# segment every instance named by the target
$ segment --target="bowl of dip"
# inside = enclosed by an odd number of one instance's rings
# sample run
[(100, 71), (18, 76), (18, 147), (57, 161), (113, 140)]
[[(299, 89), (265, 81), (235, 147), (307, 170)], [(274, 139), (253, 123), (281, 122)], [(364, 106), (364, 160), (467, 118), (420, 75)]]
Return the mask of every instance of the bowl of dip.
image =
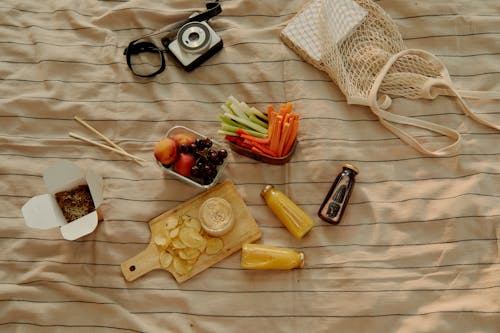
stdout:
[(201, 226), (206, 233), (212, 236), (221, 236), (229, 232), (234, 227), (234, 218), (231, 204), (223, 198), (219, 197), (212, 197), (203, 202), (199, 209), (199, 218)]

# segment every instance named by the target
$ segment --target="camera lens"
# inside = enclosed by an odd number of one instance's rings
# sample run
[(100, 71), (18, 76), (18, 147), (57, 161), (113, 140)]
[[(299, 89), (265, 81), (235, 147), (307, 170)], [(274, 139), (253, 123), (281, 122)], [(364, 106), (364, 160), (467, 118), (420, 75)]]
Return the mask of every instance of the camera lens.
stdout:
[(194, 53), (200, 53), (206, 50), (210, 45), (210, 32), (204, 24), (200, 22), (190, 22), (185, 25), (179, 30), (177, 38), (178, 43), (181, 48), (187, 52)]
[(189, 41), (195, 41), (199, 39), (200, 37), (198, 33), (197, 32), (193, 32), (191, 33), (190, 33), (188, 37)]

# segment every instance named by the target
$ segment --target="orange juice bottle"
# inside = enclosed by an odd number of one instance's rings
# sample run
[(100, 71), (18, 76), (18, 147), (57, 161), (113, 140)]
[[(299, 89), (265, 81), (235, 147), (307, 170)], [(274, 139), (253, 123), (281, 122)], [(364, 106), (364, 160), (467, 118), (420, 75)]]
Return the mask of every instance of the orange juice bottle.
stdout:
[(295, 238), (300, 239), (313, 227), (314, 223), (312, 219), (289, 198), (283, 193), (275, 188), (271, 185), (268, 185), (261, 191), (261, 195), (264, 199), (267, 205)]
[(244, 244), (242, 248), (241, 267), (246, 269), (267, 270), (265, 269), (274, 270), (284, 270), (296, 268), (304, 268), (304, 254), (300, 252), (291, 249), (257, 244)]

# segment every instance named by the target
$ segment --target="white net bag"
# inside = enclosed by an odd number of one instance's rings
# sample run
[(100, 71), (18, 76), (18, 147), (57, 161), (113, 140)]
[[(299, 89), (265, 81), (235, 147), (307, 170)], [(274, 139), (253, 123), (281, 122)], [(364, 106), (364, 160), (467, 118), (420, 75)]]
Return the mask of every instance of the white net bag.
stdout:
[[(455, 96), (464, 112), (473, 119), (483, 124), (500, 130), (499, 126), (491, 123), (470, 110), (458, 91), (454, 89), (448, 72), (440, 60), (426, 51), (406, 48), (396, 25), (380, 6), (370, 0), (312, 0), (292, 19), (282, 32), (281, 36), (285, 43), (312, 65), (328, 74), (345, 95), (349, 104), (368, 105), (384, 126), (414, 148), (425, 154), (433, 156), (447, 156), (457, 153), (461, 138), (460, 133), (450, 128), (412, 117), (407, 117), (386, 111), (391, 105), (391, 97), (399, 96), (414, 99), (422, 98), (433, 99), (440, 95)], [(436, 149), (430, 149), (423, 145), (401, 125), (409, 125), (432, 131), (451, 138), (453, 143)], [(466, 97), (476, 98), (500, 99), (500, 93), (481, 94), (480, 92), (469, 92)]]

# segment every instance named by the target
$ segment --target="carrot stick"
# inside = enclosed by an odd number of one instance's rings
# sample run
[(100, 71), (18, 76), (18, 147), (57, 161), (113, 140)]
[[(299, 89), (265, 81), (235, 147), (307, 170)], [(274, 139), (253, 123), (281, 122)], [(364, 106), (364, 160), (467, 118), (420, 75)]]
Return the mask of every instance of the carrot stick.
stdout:
[(299, 121), (298, 117), (294, 117), (292, 125), (288, 139), (284, 149), (283, 154), (286, 155), (288, 154), (296, 139), (297, 134), (298, 130)]
[(280, 115), (284, 116), (286, 113), (285, 108), (286, 110), (286, 108), (285, 104), (280, 104), (279, 111), (279, 115)]
[(271, 126), (270, 124), (271, 130), (268, 129), (268, 137), (270, 140), (269, 144), (268, 142), (268, 147), (271, 147), (273, 141), (275, 136), (275, 134), (279, 125), (277, 119), (278, 114), (277, 112), (273, 112), (271, 115)]
[(236, 135), (237, 133), (240, 137), (242, 134), (249, 135), (249, 133), (245, 130), (241, 128), (238, 128), (236, 131)]
[(283, 126), (283, 132), (281, 135), (280, 141), (279, 143), (277, 152), (279, 157), (283, 156), (283, 151), (288, 138), (290, 133), (290, 123), (285, 123)]
[(241, 137), (247, 140), (252, 142), (256, 142), (262, 144), (268, 144), (270, 140), (268, 139), (270, 138), (258, 138), (250, 135), (244, 134), (240, 134), (240, 138)]
[(268, 115), (268, 137), (270, 138), (272, 136), (271, 134), (274, 129), (275, 121), (275, 113), (273, 112), (269, 112)]
[(277, 152), (281, 134), (282, 123), (283, 117), (280, 115), (276, 115), (275, 119), (275, 123), (273, 126), (273, 131), (272, 131), (270, 139), (271, 139), (270, 144), (270, 148), (273, 152)]
[(280, 142), (283, 131), (284, 117), (283, 115), (279, 115), (278, 117), (277, 115), (278, 125), (277, 134), (276, 145), (277, 145), (276, 149), (278, 149), (279, 143)]
[(282, 115), (283, 115), (287, 114), (292, 113), (293, 107), (292, 103), (288, 102), (286, 104), (282, 104), (280, 105), (280, 109), (279, 113)]
[(284, 118), (284, 124), (288, 123), (292, 122), (291, 121), (294, 117), (295, 116), (291, 113), (287, 113)]
[(263, 151), (258, 148), (254, 146), (252, 146), (251, 150), (256, 153), (260, 155), (263, 155), (264, 153)]
[(274, 107), (274, 105), (270, 104), (267, 106), (268, 114), (268, 119), (271, 113), (276, 113), (276, 111)]
[(278, 157), (276, 153), (273, 151), (262, 145), (258, 143), (255, 143), (254, 146), (255, 147), (258, 149), (259, 149), (265, 154), (274, 157)]

